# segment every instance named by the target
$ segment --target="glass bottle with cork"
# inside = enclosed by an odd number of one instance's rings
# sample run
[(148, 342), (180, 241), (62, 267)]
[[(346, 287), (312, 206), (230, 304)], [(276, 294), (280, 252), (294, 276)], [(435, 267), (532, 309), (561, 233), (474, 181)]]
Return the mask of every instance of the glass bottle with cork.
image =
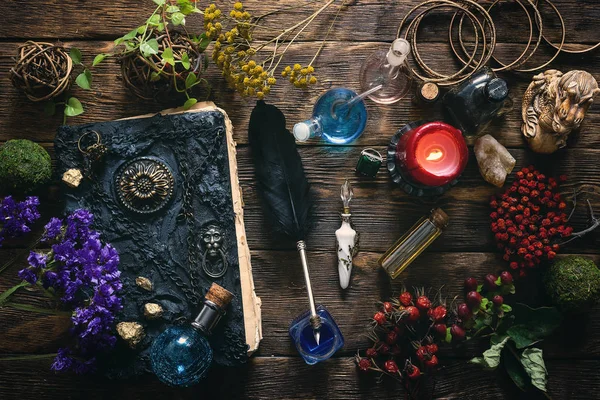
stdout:
[(448, 223), (448, 215), (442, 210), (438, 208), (432, 210), (430, 215), (422, 218), (406, 233), (378, 260), (378, 264), (388, 273), (392, 279), (396, 278), (437, 238), (441, 235)]
[(207, 339), (225, 314), (225, 310), (233, 298), (233, 294), (214, 282), (205, 297), (203, 307), (192, 323), (184, 326), (172, 326), (168, 328), (157, 337), (152, 344), (150, 351), (151, 366), (155, 374), (162, 382), (172, 386), (181, 386), (186, 387), (195, 385), (205, 377), (211, 365), (213, 357), (213, 351)]

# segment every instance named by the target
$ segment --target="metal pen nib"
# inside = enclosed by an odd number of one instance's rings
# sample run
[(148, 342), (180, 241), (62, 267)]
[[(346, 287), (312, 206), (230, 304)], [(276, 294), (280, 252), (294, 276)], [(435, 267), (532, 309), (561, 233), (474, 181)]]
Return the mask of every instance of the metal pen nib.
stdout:
[(313, 329), (313, 333), (316, 342), (318, 346), (320, 342), (320, 329), (322, 324), (321, 319), (317, 313), (316, 310), (313, 294), (309, 272), (308, 267), (306, 253), (306, 246), (305, 241), (301, 240), (297, 242), (297, 248), (300, 254), (302, 264), (304, 273), (305, 280), (309, 301), (311, 317), (310, 318), (310, 322)]

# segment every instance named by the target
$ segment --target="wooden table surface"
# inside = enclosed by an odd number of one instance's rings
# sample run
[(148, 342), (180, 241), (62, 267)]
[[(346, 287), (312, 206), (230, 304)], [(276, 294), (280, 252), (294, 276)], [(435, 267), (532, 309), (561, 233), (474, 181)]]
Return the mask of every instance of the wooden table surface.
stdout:
[[(23, 312), (8, 308), (0, 310), (0, 356), (41, 355), (26, 361), (0, 361), (0, 399), (132, 398), (215, 398), (298, 399), (404, 398), (402, 388), (391, 382), (378, 384), (371, 378), (358, 375), (352, 357), (369, 343), (363, 335), (377, 301), (400, 291), (402, 281), (408, 286), (443, 287), (449, 298), (460, 294), (463, 279), (470, 275), (480, 278), (505, 266), (496, 250), (488, 226), (488, 198), (499, 190), (482, 181), (473, 155), (458, 185), (434, 202), (413, 198), (394, 186), (383, 167), (375, 179), (359, 179), (352, 173), (361, 150), (368, 146), (383, 152), (394, 132), (405, 123), (423, 117), (440, 116), (439, 110), (424, 111), (413, 106), (408, 98), (388, 107), (368, 102), (369, 120), (364, 136), (349, 146), (332, 146), (316, 141), (299, 147), (308, 177), (317, 194), (317, 223), (308, 240), (309, 257), (316, 300), (326, 305), (335, 317), (346, 339), (345, 347), (327, 362), (308, 367), (296, 354), (287, 333), (290, 320), (307, 307), (303, 275), (292, 243), (278, 239), (266, 222), (258, 198), (247, 140), (247, 123), (253, 104), (228, 90), (215, 67), (211, 65), (208, 77), (213, 86), (213, 100), (228, 112), (235, 127), (240, 178), (245, 202), (245, 219), (257, 293), (262, 299), (264, 338), (258, 351), (245, 368), (213, 370), (206, 385), (183, 390), (167, 388), (151, 376), (128, 382), (112, 382), (99, 377), (80, 377), (50, 372), (51, 359), (43, 356), (56, 350), (68, 337), (69, 318)], [(18, 45), (28, 39), (59, 40), (81, 49), (88, 64), (96, 53), (111, 51), (113, 40), (141, 23), (152, 5), (151, 1), (97, 0), (30, 0), (25, 2), (10, 0), (0, 2), (0, 72), (0, 141), (23, 137), (40, 143), (53, 154), (52, 142), (61, 117), (44, 117), (41, 106), (31, 103), (11, 86), (8, 75)], [(342, 86), (359, 89), (358, 74), (361, 62), (372, 51), (385, 48), (394, 37), (399, 20), (419, 1), (356, 0), (342, 13), (316, 65), (320, 83), (307, 91), (292, 90), (287, 82), (279, 82), (269, 99), (286, 113), (289, 127), (310, 115), (315, 99), (329, 87)], [(582, 184), (600, 194), (600, 105), (592, 106), (581, 134), (567, 149), (550, 157), (538, 157), (528, 150), (520, 132), (520, 101), (532, 74), (502, 74), (508, 81), (515, 104), (514, 111), (488, 129), (517, 158), (517, 169), (534, 162), (550, 174), (567, 174), (570, 179), (564, 190), (568, 191)], [(543, 346), (549, 376), (549, 392), (553, 399), (593, 399), (600, 398), (600, 306), (589, 314), (567, 320)], [(443, 350), (435, 397), (453, 399), (498, 399), (537, 398), (536, 394), (521, 395), (504, 372), (487, 373), (465, 362), (486, 347), (472, 343), (461, 351)], [(110, 60), (94, 71), (93, 92), (73, 91), (84, 104), (85, 114), (67, 121), (71, 124), (117, 119), (161, 110), (178, 103), (159, 104), (137, 100), (121, 84), (117, 63)], [(377, 266), (376, 259), (421, 216), (427, 213), (434, 203), (448, 212), (451, 223), (446, 232), (393, 283)], [(340, 226), (339, 188), (346, 177), (352, 182), (356, 197), (352, 204), (353, 220), (361, 237), (361, 251), (356, 259), (350, 288), (342, 292), (338, 283), (334, 231)], [(589, 45), (599, 41), (600, 9), (594, 0), (555, 0), (567, 24), (567, 42)], [(505, 8), (496, 11), (499, 46), (496, 53), (505, 62), (521, 52), (528, 33), (522, 13)], [(454, 68), (446, 40), (448, 18), (429, 18), (422, 31), (424, 58), (440, 71)], [(290, 49), (289, 62), (308, 63), (335, 12), (334, 7), (306, 31), (307, 35)], [(562, 70), (583, 68), (600, 78), (600, 50), (586, 55), (560, 55), (550, 67)], [(600, 231), (570, 245), (567, 252), (588, 255), (600, 262)], [(517, 298), (535, 305), (544, 302), (534, 277), (517, 285)], [(295, 0), (266, 1), (248, 0), (245, 6), (256, 14), (280, 6), (298, 4)], [(546, 5), (543, 9), (546, 32), (557, 41), (561, 27)], [(60, 208), (55, 190), (44, 196), (44, 217), (48, 218)], [(16, 265), (0, 277), (0, 291), (18, 283)], [(36, 292), (19, 294), (19, 301), (39, 305), (46, 301)], [(275, 27), (298, 19), (298, 13), (271, 17)], [(0, 262), (24, 249), (8, 245), (0, 250)], [(544, 61), (553, 54), (543, 44), (533, 60)], [(585, 209), (579, 208), (574, 224), (581, 229), (586, 223)], [(590, 196), (593, 205), (600, 212), (600, 196)], [(190, 16), (188, 26), (198, 29), (201, 25)]]

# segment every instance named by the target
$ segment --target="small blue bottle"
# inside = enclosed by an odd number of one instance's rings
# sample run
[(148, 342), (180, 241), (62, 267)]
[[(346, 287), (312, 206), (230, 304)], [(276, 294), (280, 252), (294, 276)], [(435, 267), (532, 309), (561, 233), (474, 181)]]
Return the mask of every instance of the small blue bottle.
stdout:
[(173, 326), (168, 328), (157, 337), (152, 344), (150, 351), (151, 366), (155, 374), (162, 382), (172, 386), (190, 387), (196, 384), (206, 377), (213, 360), (213, 351), (206, 337), (211, 335), (214, 328), (225, 313), (225, 309), (233, 297), (232, 293), (213, 283), (205, 297), (203, 308), (193, 322), (186, 326)]
[(305, 312), (292, 321), (289, 330), (290, 336), (297, 350), (307, 364), (312, 365), (328, 359), (344, 345), (344, 339), (342, 334), (334, 319), (324, 306), (318, 304), (316, 310), (321, 320), (320, 335), (319, 345), (316, 342), (314, 332), (310, 321), (311, 315), (309, 310)]
[(349, 89), (343, 88), (336, 88), (328, 91), (319, 98), (314, 106), (312, 119), (307, 120), (296, 124), (293, 129), (293, 133), (296, 139), (301, 142), (307, 141), (310, 138), (323, 136), (328, 141), (334, 144), (346, 144), (352, 142), (360, 136), (365, 128), (367, 120), (367, 112), (365, 104), (361, 97), (355, 92)]

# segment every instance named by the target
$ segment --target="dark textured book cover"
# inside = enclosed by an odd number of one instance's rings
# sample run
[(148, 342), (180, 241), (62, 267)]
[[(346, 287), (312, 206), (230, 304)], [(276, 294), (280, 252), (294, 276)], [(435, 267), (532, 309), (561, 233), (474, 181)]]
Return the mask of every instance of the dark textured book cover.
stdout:
[[(237, 176), (231, 124), (223, 111), (207, 103), (187, 112), (171, 112), (123, 120), (61, 127), (55, 141), (59, 175), (72, 168), (81, 170), (86, 177), (77, 188), (64, 187), (66, 213), (82, 207), (95, 213), (95, 227), (120, 253), (123, 284), (124, 307), (118, 321), (137, 322), (144, 327), (145, 337), (133, 350), (121, 339), (110, 358), (104, 361), (107, 373), (112, 376), (127, 377), (149, 371), (148, 350), (153, 339), (169, 325), (190, 323), (199, 309), (203, 296), (214, 281), (235, 294), (226, 315), (210, 339), (217, 364), (228, 366), (238, 365), (246, 361), (249, 348), (255, 350), (261, 337), (260, 324), (260, 300), (255, 296), (243, 224), (242, 203)], [(148, 303), (160, 304), (164, 311), (160, 318), (151, 319), (144, 315), (144, 306)], [(152, 290), (146, 290), (135, 284), (138, 277), (148, 278), (152, 283)], [(92, 147), (100, 143), (106, 151), (99, 157)]]

